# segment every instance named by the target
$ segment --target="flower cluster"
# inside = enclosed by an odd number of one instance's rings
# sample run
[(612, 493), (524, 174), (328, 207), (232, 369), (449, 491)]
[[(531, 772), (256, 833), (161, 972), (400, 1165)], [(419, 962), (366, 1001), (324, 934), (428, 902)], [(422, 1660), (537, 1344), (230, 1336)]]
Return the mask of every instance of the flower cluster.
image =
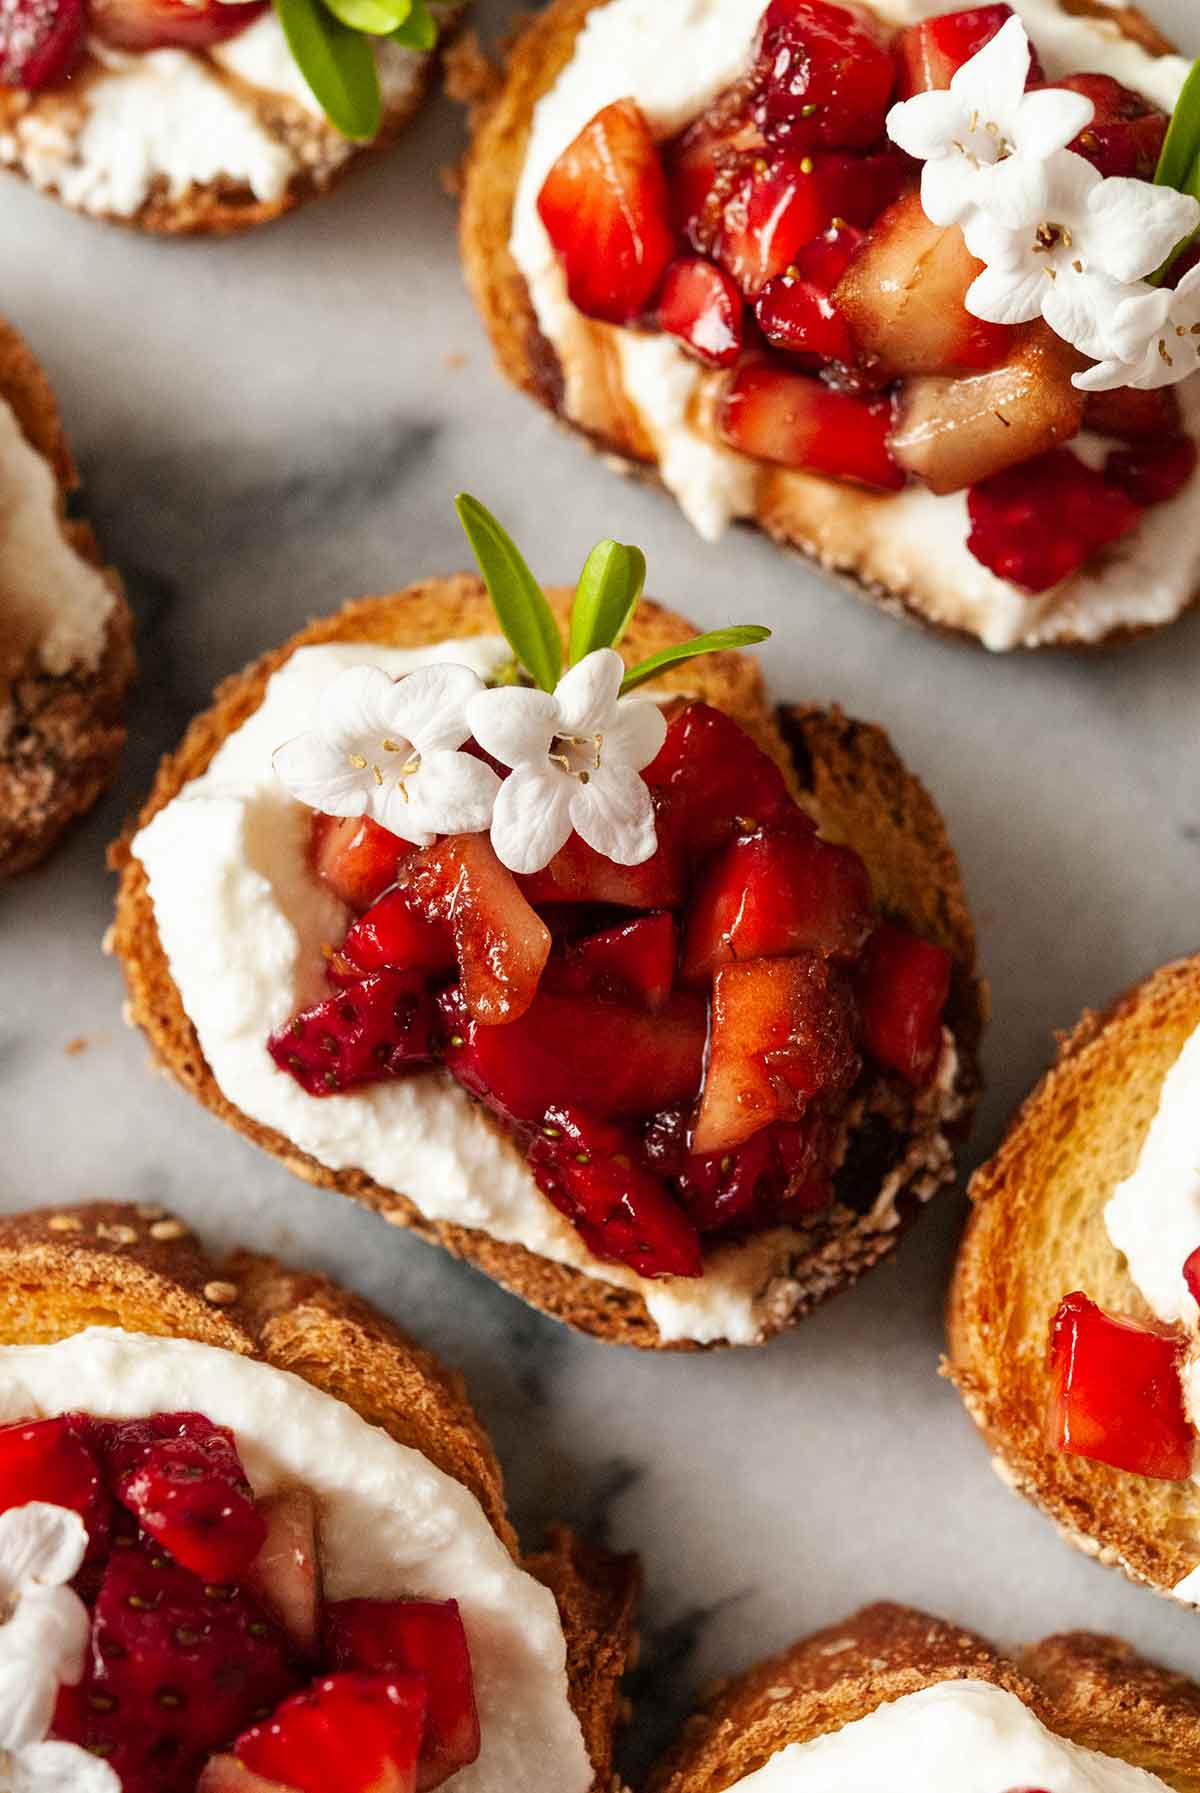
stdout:
[(1064, 88), (1025, 89), (1031, 62), (1030, 40), (1015, 16), (953, 77), (949, 91), (924, 92), (894, 106), (888, 118), (888, 132), (899, 147), (922, 162), (922, 204), (933, 223), (961, 225), (968, 249), (985, 266), (964, 299), (971, 314), (1001, 325), (1016, 325), (1042, 317), (1056, 333), (1097, 364), (1073, 378), (1085, 390), (1173, 384), (1200, 367), (1200, 289), (1190, 274), (1174, 294), (1151, 284), (1148, 279), (1200, 225), (1200, 201), (1169, 186), (1123, 177), (1106, 177), (1067, 147), (1090, 122), (1094, 109), (1089, 99)]

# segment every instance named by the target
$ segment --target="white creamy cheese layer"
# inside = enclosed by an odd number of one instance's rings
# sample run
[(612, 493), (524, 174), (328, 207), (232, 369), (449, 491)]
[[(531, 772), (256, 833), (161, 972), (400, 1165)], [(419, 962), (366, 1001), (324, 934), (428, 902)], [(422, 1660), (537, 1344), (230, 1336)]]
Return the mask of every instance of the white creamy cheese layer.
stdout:
[[(564, 371), (566, 412), (584, 416), (596, 359), (587, 346), (597, 328), (616, 346), (623, 388), (655, 447), (662, 477), (698, 531), (712, 541), (734, 519), (753, 513), (758, 462), (708, 441), (691, 420), (706, 372), (667, 336), (596, 326), (572, 307), (558, 261), (536, 210), (537, 194), (556, 157), (601, 107), (621, 97), (633, 97), (660, 138), (676, 133), (746, 69), (766, 0), (608, 0), (589, 14), (569, 63), (535, 110), (513, 217), (511, 250), (527, 284), (542, 332), (555, 347)], [(1135, 532), (1108, 552), (1103, 563), (1036, 597), (991, 574), (969, 551), (966, 494), (938, 497), (916, 484), (873, 505), (843, 487), (856, 511), (848, 534), (858, 575), (895, 591), (919, 591), (922, 610), (935, 621), (974, 632), (994, 651), (1049, 643), (1063, 637), (1094, 641), (1120, 626), (1157, 626), (1177, 617), (1200, 584), (1200, 482), (1194, 481), (1175, 500), (1147, 512)], [(1072, 16), (1051, 0), (1014, 0), (1052, 78), (1082, 69), (1108, 73), (1171, 111), (1190, 65), (1180, 56), (1157, 58), (1123, 36), (1115, 23)], [(901, 26), (947, 10), (946, 0), (877, 0), (876, 13)], [(1179, 388), (1187, 429), (1200, 435), (1200, 377)]]
[(513, 1562), (473, 1494), (414, 1450), (362, 1419), (352, 1408), (288, 1372), (210, 1345), (96, 1327), (56, 1344), (0, 1348), (0, 1412), (5, 1422), (78, 1410), (109, 1418), (138, 1418), (164, 1411), (194, 1410), (233, 1430), (252, 1487), (259, 1497), (295, 1485), (309, 1490), (318, 1502), (320, 1551), (326, 1594), (330, 1599), (419, 1597), (458, 1600), (470, 1644), (483, 1739), (478, 1761), (455, 1776), (456, 1793), (511, 1793), (516, 1786), (555, 1788), (555, 1793), (588, 1793), (593, 1777), (582, 1734), (567, 1695), (565, 1640), (553, 1595)]
[(97, 568), (77, 553), (62, 531), (57, 479), (48, 461), (26, 440), (12, 408), (0, 397), (0, 705), (9, 680), (31, 660), (50, 676), (63, 676), (73, 669), (94, 670), (100, 660), (115, 594)]
[(983, 1681), (959, 1680), (936, 1684), (882, 1706), (840, 1730), (778, 1751), (763, 1767), (736, 1782), (729, 1793), (882, 1793), (1009, 1793), (1042, 1788), (1050, 1793), (1168, 1793), (1159, 1777), (1104, 1754), (1079, 1747), (1049, 1731), (1015, 1694)]

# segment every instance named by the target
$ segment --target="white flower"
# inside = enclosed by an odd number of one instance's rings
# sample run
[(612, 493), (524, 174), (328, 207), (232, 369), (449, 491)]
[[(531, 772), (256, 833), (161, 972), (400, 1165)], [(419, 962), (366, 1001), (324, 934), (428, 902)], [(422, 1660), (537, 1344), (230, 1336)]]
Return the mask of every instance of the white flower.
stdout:
[(113, 1769), (94, 1754), (73, 1744), (55, 1741), (33, 1743), (15, 1752), (0, 1751), (0, 1793), (121, 1793), (121, 1783)]
[(542, 869), (575, 831), (595, 850), (619, 864), (638, 865), (653, 855), (657, 842), (650, 791), (639, 773), (660, 751), (667, 728), (660, 709), (651, 699), (618, 698), (625, 667), (616, 651), (603, 647), (585, 656), (561, 678), (553, 693), (513, 687), (482, 692), (471, 701), (467, 712), (473, 736), (484, 750), (513, 769), (499, 790), (491, 825), (491, 841), (500, 860), (513, 872), (527, 873)]
[(1068, 89), (1047, 88), (1029, 94), (1025, 90), (1031, 59), (1030, 41), (1020, 20), (1013, 16), (980, 51), (957, 70), (948, 89), (921, 93), (892, 107), (887, 119), (888, 133), (904, 152), (924, 162), (921, 191), (923, 208), (932, 222), (946, 226), (963, 220), (980, 206), (1016, 224), (1036, 201), (1044, 160), (1073, 140), (1094, 117), (1091, 100)]
[(493, 770), (476, 757), (456, 751), (470, 737), (466, 706), (485, 687), (471, 670), (461, 665), (441, 664), (419, 668), (396, 682), (376, 666), (355, 666), (340, 674), (321, 695), (316, 728), (287, 742), (273, 754), (275, 771), (290, 794), (309, 807), (339, 816), (367, 816), (419, 847), (429, 845), (437, 834), (472, 833), (487, 829), (500, 782)]
[(1115, 338), (1097, 351), (1098, 365), (1074, 376), (1074, 384), (1085, 391), (1102, 391), (1128, 386), (1146, 391), (1178, 383), (1200, 369), (1200, 266), (1189, 271), (1177, 289), (1143, 287), (1136, 323), (1141, 328), (1128, 331), (1123, 340)]
[(88, 1533), (75, 1511), (41, 1502), (32, 1502), (0, 1514), (0, 1750), (21, 1754), (29, 1745), (41, 1743), (50, 1725), (60, 1684), (77, 1684), (82, 1675), (90, 1628), (86, 1607), (67, 1583), (77, 1573), (86, 1552)]

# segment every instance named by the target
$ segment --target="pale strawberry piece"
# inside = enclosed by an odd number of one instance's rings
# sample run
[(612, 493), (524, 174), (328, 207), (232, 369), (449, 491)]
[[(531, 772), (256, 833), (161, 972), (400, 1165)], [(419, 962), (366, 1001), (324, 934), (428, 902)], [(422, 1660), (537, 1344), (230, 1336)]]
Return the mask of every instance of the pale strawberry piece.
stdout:
[(262, 1500), (258, 1506), (266, 1526), (266, 1538), (243, 1578), (243, 1584), (279, 1621), (293, 1644), (306, 1659), (316, 1654), (320, 1629), (320, 1568), (317, 1544), (315, 1502), (307, 1490), (291, 1489)]
[(85, 47), (87, 24), (86, 0), (0, 0), (0, 86), (35, 91), (66, 81), (77, 66)]
[(729, 1151), (771, 1122), (799, 1120), (812, 1097), (844, 1093), (854, 1081), (859, 1063), (853, 1040), (853, 1005), (847, 987), (828, 961), (814, 953), (779, 959), (761, 959), (721, 966), (714, 976), (709, 1058), (692, 1147), (699, 1154)]
[(1176, 390), (1170, 386), (1147, 392), (1126, 387), (1087, 395), (1083, 426), (1091, 432), (1134, 443), (1174, 436), (1181, 432), (1181, 413)]
[(590, 903), (637, 909), (674, 908), (682, 904), (686, 891), (686, 867), (672, 828), (672, 814), (656, 806), (657, 849), (649, 859), (636, 866), (620, 865), (593, 850), (575, 833), (542, 871), (518, 877), (518, 885), (529, 904)]
[(21, 1422), (0, 1428), (0, 1512), (35, 1501), (71, 1508), (81, 1516), (89, 1533), (89, 1558), (93, 1558), (106, 1547), (112, 1520), (112, 1500), (102, 1476), (99, 1463), (74, 1422), (74, 1415)]
[(934, 1074), (941, 1048), (942, 1018), (951, 987), (952, 961), (949, 953), (892, 922), (883, 922), (868, 945), (856, 986), (866, 1052), (878, 1063), (899, 1073), (917, 1087), (928, 1082)]
[(670, 837), (691, 856), (700, 856), (725, 843), (734, 833), (779, 820), (803, 816), (792, 800), (781, 769), (730, 716), (712, 706), (698, 702), (688, 704), (671, 720), (662, 749), (643, 774), (660, 808), (660, 841), (665, 817), (670, 817)]
[(551, 945), (551, 935), (512, 875), (499, 861), (486, 834), (450, 836), (410, 858), (403, 867), (402, 887), (414, 912), (428, 923), (447, 926), (453, 934), (463, 993), (470, 1013), (477, 1021), (490, 1025), (513, 1022), (526, 1012), (534, 997)]
[(673, 917), (665, 911), (648, 914), (570, 943), (559, 958), (552, 957), (547, 968), (548, 987), (555, 991), (639, 1004), (654, 1012), (661, 1010), (668, 1000), (675, 975), (677, 956), (677, 931)]
[(890, 397), (866, 399), (832, 389), (821, 381), (765, 359), (747, 359), (733, 374), (720, 402), (717, 427), (727, 444), (754, 458), (883, 490), (900, 490), (906, 475), (893, 457), (889, 443), (893, 425), (893, 409)]
[(413, 845), (366, 817), (339, 818), (317, 812), (312, 817), (310, 848), (315, 870), (341, 900), (360, 912), (367, 910), (396, 882), (400, 860), (413, 852)]
[(1191, 1477), (1196, 1454), (1196, 1436), (1185, 1409), (1180, 1373), (1187, 1355), (1187, 1340), (1181, 1333), (1107, 1312), (1079, 1292), (1063, 1299), (1052, 1322), (1050, 1346), (1051, 1395), (1047, 1421), (1048, 1442), (1053, 1448), (1096, 1460), (1131, 1473), (1180, 1482)]
[(604, 107), (561, 154), (544, 181), (537, 202), (539, 215), (563, 264), (571, 301), (585, 315), (615, 323), (626, 323), (648, 310), (675, 251), (668, 191), (657, 146), (639, 109), (631, 100), (621, 100)]
[(388, 968), (418, 972), (433, 977), (455, 970), (457, 959), (453, 933), (447, 921), (428, 921), (414, 905), (407, 889), (389, 890), (351, 926), (341, 946), (341, 955), (363, 973)]
[(284, 1702), (269, 1719), (241, 1734), (233, 1748), (234, 1758), (254, 1772), (300, 1793), (416, 1793), (418, 1760), (427, 1704), (422, 1677), (395, 1673), (349, 1673), (327, 1676)]
[[(949, 88), (954, 74), (989, 42), (1015, 13), (1008, 4), (984, 4), (925, 20), (906, 29), (901, 35), (897, 48), (900, 70), (897, 93), (903, 99), (917, 92)], [(1042, 70), (1035, 51), (1028, 82), (1033, 83), (1042, 80)]]
[(1061, 449), (1015, 467), (972, 488), (967, 499), (971, 527), (967, 545), (974, 556), (998, 576), (1033, 594), (1047, 590), (1085, 566), (1097, 552), (1137, 527), (1141, 509), (1117, 487), (1066, 449)]
[(1191, 481), (1197, 464), (1197, 444), (1190, 436), (1180, 433), (1156, 441), (1132, 444), (1109, 454), (1104, 465), (1104, 478), (1135, 504), (1146, 507), (1166, 502), (1176, 497)]
[(896, 77), (895, 57), (870, 13), (824, 0), (771, 0), (762, 25), (757, 59), (763, 87), (759, 115), (767, 134), (798, 148), (867, 146), (881, 137)]
[(455, 1601), (359, 1599), (332, 1603), (326, 1609), (326, 1643), (335, 1669), (403, 1671), (422, 1676), (428, 1700), (417, 1774), (418, 1793), (426, 1793), (478, 1758), (481, 1740), (469, 1646), (458, 1605)]
[(255, 0), (246, 4), (230, 4), (225, 0), (90, 0), (89, 22), (96, 36), (110, 46), (130, 50), (146, 50), (162, 47), (201, 49), (229, 39), (244, 30), (265, 12), (265, 0)]
[(722, 210), (716, 255), (748, 299), (754, 300), (768, 281), (786, 271), (805, 247), (837, 221), (866, 226), (883, 211), (910, 175), (902, 157), (890, 151), (868, 156), (825, 151), (812, 154), (770, 147), (743, 157)]
[(730, 274), (701, 256), (675, 260), (667, 271), (658, 299), (657, 322), (660, 329), (680, 341), (689, 351), (708, 366), (727, 367), (737, 360), (743, 341), (743, 299)]
[(1054, 86), (1080, 93), (1092, 101), (1095, 110), (1092, 120), (1068, 147), (1091, 162), (1104, 176), (1152, 180), (1160, 157), (1169, 122), (1165, 113), (1113, 78), (1103, 74), (1080, 74), (1056, 80)]
[(211, 1756), (198, 1779), (196, 1793), (295, 1793), (295, 1789), (281, 1782), (255, 1774), (230, 1755)]
[(855, 346), (846, 320), (833, 293), (864, 237), (864, 232), (848, 224), (835, 225), (801, 249), (788, 268), (765, 285), (755, 307), (759, 326), (773, 347), (810, 358), (816, 362), (849, 364), (856, 360)]
[(383, 970), (344, 985), (336, 994), (299, 1013), (267, 1039), (267, 1048), (278, 1067), (292, 1076), (309, 1095), (331, 1097), (389, 1077), (400, 1076), (427, 1063), (432, 1055), (429, 999), (419, 972)]

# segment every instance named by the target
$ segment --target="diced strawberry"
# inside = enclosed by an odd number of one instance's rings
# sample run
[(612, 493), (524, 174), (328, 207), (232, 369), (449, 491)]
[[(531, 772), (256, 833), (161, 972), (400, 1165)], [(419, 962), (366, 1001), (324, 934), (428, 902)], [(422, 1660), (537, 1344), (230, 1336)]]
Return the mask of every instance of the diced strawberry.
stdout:
[(676, 926), (672, 915), (664, 911), (648, 914), (570, 943), (559, 960), (551, 959), (547, 971), (548, 980), (553, 972), (553, 990), (642, 1005), (653, 1012), (662, 1009), (669, 997), (674, 980), (677, 956)]
[[(900, 68), (897, 97), (905, 98), (922, 91), (949, 88), (954, 74), (993, 38), (1013, 14), (1013, 8), (1006, 4), (984, 4), (923, 21), (906, 29), (901, 35), (897, 51)], [(1035, 51), (1028, 79), (1030, 83), (1042, 81), (1043, 72)]]
[(86, 1437), (101, 1461), (112, 1492), (151, 1537), (187, 1569), (215, 1584), (234, 1581), (249, 1567), (263, 1545), (267, 1529), (245, 1474), (232, 1432), (195, 1412), (162, 1413), (143, 1420), (92, 1421)]
[(835, 390), (814, 379), (761, 358), (745, 360), (732, 375), (720, 402), (717, 427), (727, 444), (754, 458), (883, 490), (899, 490), (906, 476), (893, 457), (888, 443), (894, 420), (890, 397), (865, 399)]
[(1170, 1329), (1111, 1314), (1077, 1291), (1063, 1298), (1052, 1323), (1050, 1345), (1051, 1395), (1047, 1423), (1050, 1446), (1139, 1475), (1180, 1482), (1192, 1476), (1197, 1440), (1186, 1412), (1180, 1374), (1187, 1352), (1187, 1339)]
[(660, 329), (678, 339), (693, 355), (711, 367), (731, 366), (741, 351), (743, 336), (743, 299), (730, 274), (702, 256), (677, 259), (668, 269), (658, 298), (657, 321)]
[(230, 4), (225, 0), (90, 0), (89, 15), (90, 27), (103, 42), (115, 47), (134, 51), (165, 47), (201, 49), (226, 40), (249, 27), (265, 10), (265, 0), (255, 0), (246, 4)]
[(865, 234), (849, 224), (833, 226), (799, 251), (791, 266), (766, 284), (756, 304), (757, 321), (770, 344), (779, 349), (813, 358), (818, 363), (837, 362), (847, 364), (855, 359), (854, 345), (845, 319), (832, 294)]
[(351, 926), (340, 949), (343, 957), (362, 972), (390, 969), (414, 971), (434, 977), (454, 971), (457, 961), (453, 934), (447, 922), (427, 920), (414, 906), (408, 889), (393, 889), (384, 894)]
[(1188, 485), (1195, 471), (1197, 460), (1197, 445), (1191, 436), (1181, 433), (1155, 441), (1131, 445), (1111, 452), (1105, 462), (1104, 477), (1112, 485), (1118, 488), (1136, 505), (1148, 507), (1172, 500)]
[(799, 1120), (810, 1098), (845, 1091), (854, 1082), (859, 1063), (853, 1040), (854, 1008), (848, 989), (827, 960), (812, 952), (781, 959), (761, 959), (721, 966), (714, 976), (709, 1058), (692, 1147), (699, 1155), (731, 1150), (770, 1122)]
[(965, 307), (966, 292), (983, 267), (968, 252), (960, 228), (935, 226), (926, 215), (918, 192), (899, 197), (878, 219), (836, 286), (832, 297), (862, 362), (883, 377), (963, 371), (991, 367), (1004, 359), (1013, 343), (1012, 330), (976, 319)]
[(1125, 387), (1087, 394), (1083, 427), (1094, 433), (1130, 442), (1141, 442), (1179, 434), (1182, 426), (1179, 402), (1174, 388), (1167, 387), (1146, 391)]
[(1152, 180), (1157, 167), (1169, 123), (1167, 115), (1111, 76), (1087, 72), (1056, 80), (1052, 85), (1079, 93), (1091, 100), (1095, 109), (1093, 119), (1068, 147), (1089, 161), (1105, 176)]
[(585, 903), (637, 909), (674, 908), (681, 906), (686, 893), (686, 869), (669, 810), (656, 804), (657, 850), (641, 865), (622, 866), (600, 854), (574, 834), (541, 872), (519, 876), (517, 883), (529, 904)]
[(833, 1193), (830, 1177), (837, 1130), (823, 1115), (809, 1114), (799, 1123), (777, 1123), (762, 1128), (733, 1151), (699, 1155), (689, 1152), (687, 1112), (676, 1108), (657, 1115), (646, 1135), (645, 1155), (650, 1168), (671, 1179), (690, 1221), (704, 1235), (795, 1221), (829, 1206)]
[(686, 706), (670, 722), (662, 750), (642, 774), (655, 792), (657, 802), (667, 803), (679, 842), (693, 857), (705, 854), (728, 840), (733, 833), (802, 814), (792, 800), (781, 769), (729, 714), (697, 701)]
[(877, 1063), (898, 1072), (913, 1085), (924, 1085), (933, 1076), (941, 1048), (942, 1016), (949, 993), (953, 961), (948, 951), (887, 920), (880, 925), (869, 943), (856, 986), (866, 1051)]
[(563, 264), (571, 302), (587, 316), (624, 324), (647, 311), (675, 254), (669, 196), (658, 149), (643, 116), (632, 100), (620, 100), (603, 108), (560, 155), (543, 184), (537, 202), (539, 215)]
[(481, 1741), (469, 1647), (457, 1601), (358, 1599), (332, 1603), (325, 1609), (327, 1645), (335, 1670), (400, 1670), (423, 1677), (427, 1698), (425, 1726), (417, 1775), (419, 1793), (439, 1786), (459, 1769), (477, 1760)]
[(275, 1780), (269, 1780), (252, 1772), (230, 1755), (218, 1755), (208, 1758), (197, 1785), (196, 1793), (295, 1793), (295, 1789)]
[(868, 146), (881, 136), (896, 77), (896, 63), (871, 16), (824, 0), (773, 0), (765, 15), (759, 41), (758, 67), (762, 77), (761, 120), (769, 136), (799, 148)]
[(278, 1067), (292, 1076), (309, 1095), (324, 1097), (403, 1074), (427, 1062), (431, 1056), (429, 999), (419, 975), (386, 969), (346, 985), (338, 993), (301, 1012), (267, 1039), (267, 1048)]
[(413, 852), (413, 845), (366, 817), (339, 818), (317, 812), (312, 817), (311, 852), (315, 870), (342, 901), (359, 912), (367, 910), (396, 882), (400, 860)]
[(745, 82), (726, 91), (703, 116), (663, 149), (675, 229), (693, 249), (711, 258), (719, 241), (722, 211), (744, 162), (745, 152), (762, 150), (765, 140), (750, 114), (752, 94)]
[(1200, 1247), (1190, 1254), (1183, 1267), (1183, 1276), (1189, 1291), (1195, 1301), (1200, 1305)]
[(736, 837), (714, 857), (701, 876), (689, 907), (680, 978), (689, 985), (705, 987), (718, 966), (736, 960), (783, 957), (798, 950), (849, 959), (860, 953), (875, 920), (870, 877), (860, 856), (851, 849), (824, 841), (810, 829), (775, 826)]
[(260, 1501), (259, 1508), (267, 1529), (263, 1545), (243, 1576), (243, 1585), (280, 1621), (293, 1645), (308, 1659), (315, 1654), (319, 1637), (320, 1575), (316, 1528), (316, 1507), (312, 1496), (304, 1489), (290, 1489)]
[(111, 1527), (112, 1502), (96, 1458), (69, 1416), (19, 1422), (0, 1428), (0, 1512), (35, 1501), (69, 1508), (79, 1513), (88, 1531), (90, 1560), (104, 1551)]
[(967, 544), (973, 555), (998, 576), (1031, 593), (1042, 593), (1080, 569), (1101, 549), (1135, 528), (1142, 513), (1129, 497), (1066, 449), (1058, 449), (973, 486), (967, 498), (971, 529)]
[(543, 1127), (531, 1140), (528, 1155), (537, 1183), (549, 1200), (573, 1222), (589, 1249), (598, 1257), (623, 1262), (645, 1277), (702, 1275), (703, 1266), (698, 1233), (660, 1179), (635, 1161), (636, 1142), (621, 1129), (569, 1106), (548, 1109)]
[(241, 1734), (233, 1748), (234, 1758), (253, 1771), (301, 1793), (416, 1793), (418, 1757), (425, 1718), (426, 1699), (423, 1679), (419, 1676), (396, 1673), (346, 1673), (325, 1677), (287, 1700), (266, 1720)]
[(488, 1025), (512, 1022), (524, 1014), (534, 997), (550, 948), (552, 937), (511, 874), (499, 861), (486, 834), (450, 836), (415, 855), (403, 867), (402, 884), (413, 912), (431, 924), (448, 926), (453, 935), (463, 992), (470, 1012), (477, 1020)]
[(0, 86), (35, 91), (66, 81), (77, 66), (85, 47), (87, 23), (86, 0), (0, 0)]
[(754, 300), (768, 281), (787, 270), (805, 247), (838, 221), (858, 226), (868, 224), (889, 205), (910, 175), (902, 158), (893, 151), (867, 156), (825, 151), (811, 155), (781, 148), (771, 148), (744, 156), (722, 211), (717, 256), (749, 300)]

